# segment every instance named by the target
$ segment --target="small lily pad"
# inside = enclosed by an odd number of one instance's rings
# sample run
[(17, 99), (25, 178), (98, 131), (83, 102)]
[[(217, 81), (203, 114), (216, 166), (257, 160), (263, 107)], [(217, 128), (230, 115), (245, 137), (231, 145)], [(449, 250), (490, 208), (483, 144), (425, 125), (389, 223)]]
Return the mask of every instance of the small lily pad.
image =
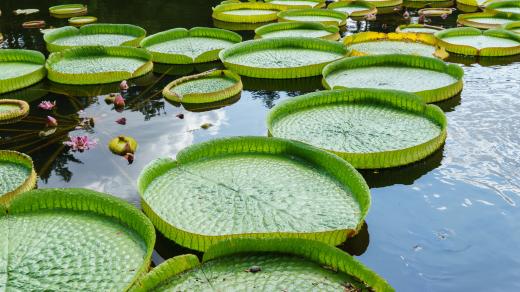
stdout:
[(236, 3), (222, 4), (215, 7), (214, 6), (212, 15), (213, 19), (224, 22), (243, 23), (257, 23), (268, 22), (277, 20), (277, 13), (287, 9), (287, 6), (260, 2), (246, 2), (244, 3)]
[(73, 26), (81, 26), (97, 22), (97, 18), (93, 16), (79, 16), (77, 17), (73, 17), (68, 20), (69, 24)]
[(255, 32), (257, 38), (265, 38), (288, 37), (304, 37), (319, 38), (327, 40), (337, 41), (340, 38), (339, 29), (336, 25), (326, 25), (314, 22), (282, 22), (280, 23), (274, 23), (265, 25), (256, 29)]
[(416, 33), (429, 34), (433, 34), (439, 31), (444, 30), (444, 28), (436, 26), (427, 25), (421, 24), (410, 24), (406, 25), (401, 25), (396, 28), (396, 32), (399, 33)]
[(37, 179), (32, 160), (29, 156), (19, 152), (6, 150), (0, 150), (0, 204), (10, 201), (14, 197), (21, 193), (31, 190), (36, 186), (36, 179)]
[(46, 71), (44, 66), (45, 62), (45, 56), (41, 53), (37, 51), (13, 49), (0, 49), (0, 94), (20, 89), (34, 84), (42, 80), (46, 75)]
[(306, 7), (317, 8), (321, 8), (325, 6), (325, 0), (267, 0), (264, 2), (268, 3), (282, 5), (288, 6), (288, 8), (299, 8)]
[(377, 8), (372, 4), (368, 2), (364, 1), (340, 1), (329, 4), (327, 8), (333, 10), (342, 12), (351, 17), (360, 17), (365, 16), (369, 14), (373, 14), (373, 15), (377, 14)]
[(128, 153), (134, 154), (137, 150), (138, 144), (135, 139), (129, 136), (118, 136), (110, 141), (108, 146), (111, 151), (115, 154), (120, 155), (124, 155)]
[(13, 123), (18, 121), (26, 117), (29, 113), (29, 104), (23, 100), (9, 99), (0, 99), (0, 124)]
[(87, 13), (88, 9), (86, 5), (80, 4), (66, 4), (64, 5), (59, 5), (50, 7), (49, 10), (50, 14), (54, 16), (58, 16), (65, 15), (65, 16), (83, 14), (83, 13)]
[(451, 15), (453, 11), (451, 8), (423, 8), (418, 11), (419, 15), (422, 15), (426, 17), (434, 17), (446, 15)]
[(322, 9), (314, 8), (308, 8), (306, 9), (292, 9), (278, 13), (278, 20), (281, 21), (313, 22), (316, 22), (328, 25), (344, 26), (346, 23), (347, 15), (341, 12), (333, 10)]
[(468, 14), (458, 14), (457, 22), (462, 25), (482, 29), (486, 29), (499, 28), (503, 25), (517, 21), (520, 21), (520, 15), (512, 15), (505, 13), (470, 13)]
[(508, 56), (520, 54), (520, 35), (513, 32), (502, 29), (495, 29), (487, 30), (483, 32), (476, 28), (468, 27), (464, 27), (462, 28), (457, 28), (449, 29), (435, 33), (435, 37), (439, 38), (439, 45), (445, 48), (447, 51), (462, 55), (485, 56)]

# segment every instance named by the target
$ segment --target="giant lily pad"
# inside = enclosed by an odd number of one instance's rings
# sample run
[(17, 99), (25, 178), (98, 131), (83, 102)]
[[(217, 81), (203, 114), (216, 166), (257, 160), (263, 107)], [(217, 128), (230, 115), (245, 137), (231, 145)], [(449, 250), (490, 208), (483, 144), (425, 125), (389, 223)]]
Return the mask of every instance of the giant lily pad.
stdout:
[(348, 36), (343, 39), (343, 43), (350, 49), (352, 50), (352, 54), (356, 56), (386, 54), (399, 54), (416, 55), (430, 57), (435, 56), (442, 57), (437, 51), (436, 44), (437, 40), (433, 36), (419, 33), (388, 33), (388, 34), (376, 32), (363, 32)]
[(459, 14), (457, 21), (461, 25), (484, 29), (498, 28), (505, 24), (520, 20), (520, 16), (510, 15), (503, 13), (471, 13), (467, 14)]
[(304, 9), (292, 9), (284, 11), (278, 13), (278, 21), (284, 21), (311, 22), (318, 22), (323, 24), (330, 25), (344, 26), (346, 23), (347, 15), (341, 12), (333, 10), (322, 9), (314, 8), (308, 8)]
[(396, 28), (396, 32), (399, 33), (416, 33), (429, 34), (433, 34), (439, 31), (444, 30), (444, 28), (436, 26), (427, 25), (421, 24), (410, 24), (406, 25), (401, 25)]
[(48, 78), (52, 81), (59, 83), (70, 84), (100, 84), (120, 81), (141, 76), (151, 71), (153, 67), (152, 58), (151, 54), (143, 49), (128, 47), (79, 47), (70, 49), (60, 52), (51, 54), (45, 65), (49, 73)]
[(486, 5), (485, 10), (486, 12), (497, 13), (505, 13), (509, 14), (520, 15), (520, 1), (516, 0), (506, 0), (504, 1), (493, 1)]
[(44, 39), (47, 45), (47, 49), (51, 52), (55, 52), (74, 47), (85, 46), (138, 46), (141, 39), (145, 37), (146, 31), (138, 26), (127, 24), (90, 24), (78, 28), (70, 26), (59, 28), (44, 34)]
[(288, 8), (295, 8), (306, 7), (317, 8), (321, 8), (325, 6), (325, 0), (267, 0), (264, 2), (268, 3), (282, 5), (288, 6)]
[(333, 10), (342, 12), (351, 17), (360, 17), (365, 16), (369, 14), (377, 14), (377, 8), (372, 4), (368, 2), (364, 1), (340, 1), (338, 2), (334, 2), (329, 4), (327, 8)]
[(332, 63), (326, 66), (323, 71), (324, 80), (324, 84), (327, 89), (334, 88), (363, 88), (386, 89), (402, 90), (414, 93), (422, 97), (425, 102), (438, 102), (449, 98), (457, 94), (462, 90), (463, 82), (463, 70), (458, 65), (449, 65), (438, 59), (427, 57), (403, 55), (396, 54), (394, 55), (380, 55), (356, 57), (343, 59)]
[(486, 4), (491, 2), (495, 0), (456, 0), (458, 6), (461, 4), (466, 6), (473, 7), (485, 6)]
[(274, 23), (265, 25), (256, 29), (255, 32), (257, 38), (265, 38), (288, 37), (310, 37), (336, 41), (340, 38), (339, 29), (337, 26), (331, 25), (326, 25), (314, 22), (283, 22), (279, 23)]
[(286, 37), (284, 38), (277, 38), (253, 40), (237, 44), (220, 52), (219, 56), (226, 67), (241, 75), (252, 77), (277, 79), (306, 77), (320, 75), (324, 65), (348, 55), (348, 50), (340, 43), (318, 39), (310, 38)]
[(268, 22), (277, 20), (277, 13), (287, 9), (287, 6), (283, 5), (274, 4), (258, 2), (250, 2), (246, 3), (236, 3), (222, 4), (215, 7), (213, 9), (212, 17), (217, 20), (225, 22), (244, 23), (257, 23)]
[(242, 84), (240, 76), (230, 71), (224, 70), (216, 70), (181, 78), (173, 81), (166, 86), (163, 91), (163, 96), (169, 100), (174, 102), (187, 103), (209, 103), (221, 101), (232, 97), (238, 94), (242, 91)]
[(488, 30), (483, 32), (478, 29), (469, 27), (462, 28), (458, 28), (448, 29), (434, 34), (439, 40), (439, 45), (443, 47), (448, 51), (458, 54), (465, 55), (496, 56), (508, 56), (520, 54), (520, 37), (519, 35), (509, 31), (501, 29), (496, 29)]
[(501, 26), (505, 29), (515, 33), (520, 34), (520, 21), (516, 21), (516, 22), (509, 23), (505, 25)]
[(152, 53), (154, 62), (173, 64), (186, 64), (210, 62), (218, 59), (218, 54), (221, 50), (231, 46), (236, 43), (241, 42), (242, 38), (236, 33), (222, 29), (197, 27), (189, 30), (182, 28), (177, 28), (155, 34), (146, 38), (141, 42), (141, 46)]
[(29, 104), (23, 100), (9, 99), (0, 99), (0, 124), (11, 123), (18, 121), (26, 117), (29, 113)]
[(0, 266), (4, 272), (0, 284), (5, 290), (46, 291), (125, 291), (148, 270), (155, 241), (155, 234), (152, 224), (139, 210), (122, 200), (107, 195), (84, 189), (42, 189), (23, 193), (13, 198), (8, 205), (0, 206), (0, 246), (2, 251), (2, 260)]
[(97, 18), (93, 16), (80, 16), (76, 17), (73, 17), (68, 20), (69, 24), (73, 26), (81, 26), (94, 23), (97, 22)]
[(135, 286), (133, 292), (156, 291), (227, 291), (235, 290), (248, 291), (258, 290), (281, 291), (365, 291), (368, 286), (370, 291), (380, 292), (395, 291), (385, 280), (348, 254), (337, 248), (315, 241), (303, 239), (262, 239), (240, 238), (222, 241), (211, 247), (204, 255), (202, 265), (195, 255), (188, 254), (172, 258), (157, 267)]
[(344, 158), (356, 168), (384, 168), (405, 165), (425, 158), (441, 147), (446, 137), (446, 118), (441, 109), (436, 106), (424, 104), (419, 96), (402, 91), (367, 89), (349, 89), (343, 90), (326, 91), (311, 93), (290, 99), (275, 106), (268, 115), (268, 129), (272, 136), (301, 141), (330, 151)]
[(364, 1), (376, 7), (378, 11), (377, 13), (380, 14), (392, 14), (396, 13), (394, 9), (400, 9), (403, 3), (403, 0), (368, 0)]
[(177, 161), (170, 159), (159, 159), (153, 162), (142, 172), (138, 181), (138, 189), (141, 195), (143, 208), (154, 224), (165, 236), (184, 246), (197, 250), (205, 250), (212, 244), (225, 238), (246, 236), (257, 237), (289, 237), (312, 238), (335, 246), (360, 229), (370, 204), (370, 196), (368, 188), (361, 175), (344, 160), (306, 144), (282, 139), (259, 137), (235, 137), (214, 140), (189, 147), (177, 154)]
[(0, 49), (0, 94), (20, 89), (34, 84), (42, 80), (46, 75), (46, 71), (44, 67), (45, 61), (44, 55), (40, 52), (28, 50), (8, 49)]
[(37, 179), (32, 160), (29, 156), (19, 152), (6, 150), (0, 150), (0, 204), (7, 202), (17, 195), (32, 189), (36, 186), (36, 179)]

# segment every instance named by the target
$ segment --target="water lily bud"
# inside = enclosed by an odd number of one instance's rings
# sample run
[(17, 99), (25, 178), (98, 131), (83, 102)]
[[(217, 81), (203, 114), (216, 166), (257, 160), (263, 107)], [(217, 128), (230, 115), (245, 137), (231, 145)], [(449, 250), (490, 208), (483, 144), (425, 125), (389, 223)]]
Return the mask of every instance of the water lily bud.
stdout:
[(126, 80), (123, 80), (120, 84), (120, 89), (121, 91), (125, 91), (129, 89), (129, 86)]
[(115, 107), (117, 107), (121, 108), (125, 106), (125, 101), (123, 97), (119, 94), (114, 98), (114, 102), (113, 102)]
[(50, 116), (47, 116), (46, 123), (47, 127), (56, 127), (58, 126), (58, 122), (57, 121), (54, 117)]

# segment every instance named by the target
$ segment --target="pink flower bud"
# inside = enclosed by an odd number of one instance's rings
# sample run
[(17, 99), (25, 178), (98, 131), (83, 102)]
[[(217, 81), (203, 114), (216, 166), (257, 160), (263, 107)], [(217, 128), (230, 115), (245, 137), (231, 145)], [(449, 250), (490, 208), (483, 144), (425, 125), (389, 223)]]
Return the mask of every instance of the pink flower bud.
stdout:
[(129, 86), (126, 80), (123, 80), (120, 84), (120, 89), (121, 91), (125, 91), (129, 89)]
[(58, 125), (58, 123), (56, 119), (51, 116), (47, 116), (47, 118), (46, 123), (47, 127), (57, 127)]

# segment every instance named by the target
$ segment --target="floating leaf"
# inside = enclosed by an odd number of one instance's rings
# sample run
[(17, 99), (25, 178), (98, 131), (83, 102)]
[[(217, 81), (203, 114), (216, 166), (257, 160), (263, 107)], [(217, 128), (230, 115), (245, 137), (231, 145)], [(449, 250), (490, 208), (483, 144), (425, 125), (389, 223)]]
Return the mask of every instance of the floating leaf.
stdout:
[(461, 25), (473, 27), (481, 29), (486, 29), (499, 28), (503, 25), (517, 21), (520, 21), (520, 15), (513, 15), (505, 13), (471, 13), (467, 14), (459, 14), (457, 21)]
[(516, 15), (520, 15), (520, 1), (516, 0), (503, 0), (501, 1), (493, 1), (488, 4), (485, 5), (485, 12), (496, 13), (504, 13)]
[(41, 20), (32, 20), (34, 21), (29, 21), (22, 23), (22, 27), (25, 28), (41, 28), (45, 27), (46, 24), (45, 21)]
[(29, 113), (29, 109), (30, 109), (29, 105), (26, 101), (13, 99), (0, 99), (0, 124), (4, 124), (13, 123), (17, 122), (26, 117)]
[(421, 24), (409, 24), (407, 25), (401, 25), (396, 28), (396, 32), (399, 33), (414, 33), (429, 34), (433, 34), (444, 29), (444, 28), (436, 26), (427, 25)]
[(64, 5), (59, 5), (50, 7), (49, 10), (50, 14), (54, 16), (63, 16), (61, 15), (67, 16), (74, 15), (83, 14), (87, 13), (88, 9), (86, 5), (80, 4), (66, 4)]
[(327, 9), (331, 9), (337, 11), (342, 12), (351, 17), (359, 17), (366, 16), (370, 14), (372, 15), (376, 15), (378, 10), (374, 4), (364, 1), (339, 1), (331, 3), (327, 6)]
[(452, 14), (452, 11), (454, 11), (450, 8), (423, 8), (418, 11), (419, 15), (422, 15), (428, 17), (433, 17), (438, 16), (443, 17), (443, 19), (447, 18), (448, 15)]
[(15, 15), (27, 15), (34, 14), (39, 12), (39, 9), (17, 9), (13, 11), (14, 16)]
[(46, 75), (46, 71), (44, 67), (45, 62), (45, 58), (43, 54), (39, 52), (30, 50), (8, 49), (0, 49), (0, 94), (3, 93), (17, 90), (34, 84), (42, 80)]
[(520, 21), (516, 21), (516, 22), (509, 23), (502, 26), (505, 29), (511, 31), (515, 33), (520, 34)]
[(93, 16), (80, 16), (76, 17), (73, 17), (68, 20), (69, 24), (73, 26), (81, 26), (94, 23), (97, 22), (97, 18)]
[(124, 156), (125, 154), (129, 153), (133, 154), (136, 152), (138, 145), (135, 139), (129, 136), (118, 136), (110, 141), (108, 146), (111, 151), (115, 154)]
[[(19, 152), (6, 150), (0, 150), (0, 210), (2, 204), (9, 201), (17, 195), (30, 190), (36, 186), (36, 181), (37, 179), (32, 160), (29, 156)], [(2, 235), (2, 240), (4, 239)]]
[(280, 23), (274, 23), (265, 25), (260, 27), (255, 30), (256, 38), (264, 38), (287, 37), (306, 37), (319, 38), (327, 40), (336, 41), (340, 38), (339, 29), (336, 25), (326, 25), (314, 22), (282, 22)]
[(308, 8), (304, 9), (292, 9), (284, 11), (278, 13), (278, 20), (281, 21), (313, 22), (316, 22), (328, 25), (344, 26), (346, 23), (347, 15), (341, 12), (333, 10), (322, 9), (314, 8)]
[(222, 4), (215, 7), (213, 9), (212, 17), (216, 20), (225, 22), (244, 23), (258, 23), (274, 21), (278, 19), (277, 12), (286, 10), (288, 7), (284, 5), (280, 5), (260, 2), (249, 2), (245, 3), (236, 3)]

